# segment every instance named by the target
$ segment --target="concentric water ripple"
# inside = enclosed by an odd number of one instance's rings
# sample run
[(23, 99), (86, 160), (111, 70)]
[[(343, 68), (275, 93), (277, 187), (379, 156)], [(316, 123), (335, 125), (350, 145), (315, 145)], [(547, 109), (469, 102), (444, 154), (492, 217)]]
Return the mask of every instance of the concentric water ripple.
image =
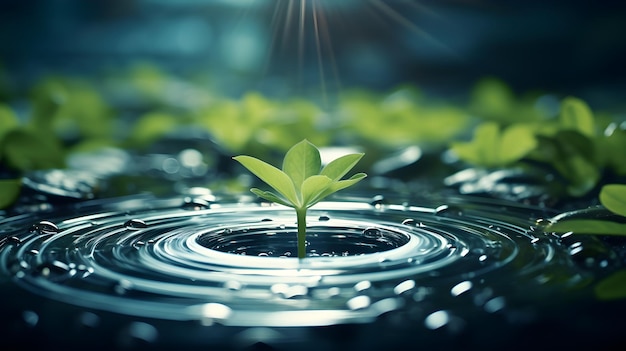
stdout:
[(345, 198), (321, 203), (310, 209), (308, 216), (308, 257), (302, 260), (296, 258), (295, 215), (291, 209), (265, 203), (226, 197), (169, 198), (162, 199), (142, 195), (123, 198), (88, 201), (59, 211), (8, 215), (0, 219), (0, 284), (49, 300), (84, 309), (140, 318), (240, 327), (303, 327), (370, 323), (392, 313), (411, 323), (417, 322), (428, 330), (456, 324), (468, 308), (488, 314), (516, 309), (523, 301), (534, 302), (546, 295), (555, 295), (588, 284), (593, 275), (589, 266), (610, 267), (615, 259), (608, 250), (597, 249), (580, 262), (572, 250), (569, 240), (541, 230), (541, 219), (554, 214), (544, 209), (476, 198), (448, 199), (444, 204), (430, 198), (421, 206), (384, 199)]

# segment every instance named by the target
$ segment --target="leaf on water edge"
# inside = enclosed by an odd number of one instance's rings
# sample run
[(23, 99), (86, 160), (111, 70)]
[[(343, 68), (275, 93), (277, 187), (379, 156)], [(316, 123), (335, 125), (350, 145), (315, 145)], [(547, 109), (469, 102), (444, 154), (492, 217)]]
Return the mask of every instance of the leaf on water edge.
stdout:
[(2, 179), (0, 182), (0, 209), (8, 207), (16, 201), (20, 193), (21, 189), (21, 179)]
[(241, 155), (232, 158), (239, 162), (246, 168), (260, 179), (277, 191), (295, 206), (299, 206), (300, 204), (293, 182), (289, 176), (279, 169), (265, 162), (250, 156)]
[(626, 216), (626, 185), (618, 184), (609, 184), (602, 187), (599, 197), (602, 204), (605, 207), (610, 211), (614, 213), (622, 216)]
[(621, 270), (614, 273), (601, 281), (594, 287), (594, 292), (597, 298), (601, 300), (610, 300), (621, 299), (626, 298), (626, 270)]
[(626, 236), (626, 224), (608, 221), (598, 220), (576, 219), (572, 219), (570, 220), (565, 220), (550, 224), (545, 230), (548, 231), (562, 233), (572, 232), (576, 234), (611, 235), (618, 236)]
[(328, 163), (322, 170), (320, 174), (328, 177), (334, 181), (337, 181), (353, 168), (364, 155), (363, 153), (359, 153), (355, 154), (350, 154), (342, 156)]
[(321, 159), (318, 149), (306, 139), (296, 144), (287, 151), (283, 161), (283, 172), (289, 176), (292, 180), (294, 185), (298, 191), (306, 179), (314, 175), (318, 175), (321, 167)]
[(578, 131), (584, 135), (591, 137), (595, 135), (594, 115), (588, 105), (583, 100), (572, 97), (567, 97), (562, 101), (561, 106), (560, 121), (564, 128)]

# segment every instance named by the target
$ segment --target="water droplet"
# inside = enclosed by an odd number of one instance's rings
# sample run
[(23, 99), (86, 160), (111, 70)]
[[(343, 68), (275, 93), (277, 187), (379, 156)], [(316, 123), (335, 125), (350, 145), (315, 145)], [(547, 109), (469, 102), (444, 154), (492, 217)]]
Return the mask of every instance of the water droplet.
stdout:
[(327, 290), (329, 298), (330, 297), (332, 297), (339, 296), (341, 292), (341, 289), (338, 287), (331, 287)]
[(121, 346), (129, 348), (135, 347), (146, 343), (151, 344), (157, 341), (158, 337), (158, 331), (153, 325), (143, 322), (132, 322), (126, 329), (122, 331), (119, 340)]
[(23, 242), (22, 241), (19, 237), (13, 236), (12, 236), (8, 238), (8, 241), (10, 244), (19, 245)]
[(76, 273), (76, 269), (71, 269), (66, 263), (56, 260), (50, 262), (46, 262), (41, 264), (37, 266), (34, 273), (41, 277), (49, 279), (54, 281), (58, 281), (69, 278)]
[(208, 200), (199, 198), (190, 198), (188, 197), (184, 199), (184, 202), (182, 206), (183, 209), (191, 211), (196, 211), (205, 210), (210, 208), (210, 203)]
[(438, 329), (449, 323), (450, 317), (448, 312), (442, 310), (440, 311), (434, 312), (427, 316), (424, 322), (426, 327), (433, 330)]
[(270, 289), (271, 292), (277, 295), (279, 295), (286, 299), (305, 296), (308, 294), (308, 287), (301, 285), (297, 285), (289, 286), (288, 284), (280, 283), (276, 283), (271, 286)]
[(385, 203), (385, 199), (384, 196), (380, 195), (375, 195), (370, 201), (370, 205), (375, 207), (376, 208), (380, 208)]
[(29, 310), (26, 310), (22, 312), (22, 318), (26, 324), (27, 325), (31, 327), (33, 327), (37, 325), (39, 321), (39, 317), (38, 314), (33, 311)]
[(459, 208), (460, 207), (445, 205), (440, 205), (442, 206), (438, 206), (435, 210), (435, 214), (439, 216), (463, 216), (463, 209)]
[(39, 223), (31, 225), (30, 232), (34, 233), (43, 234), (54, 234), (59, 232), (59, 229), (57, 225), (49, 221), (40, 221)]
[(14, 275), (19, 278), (22, 278), (24, 275), (24, 271), (30, 269), (30, 265), (27, 261), (23, 260), (14, 260), (7, 264), (9, 272), (10, 272)]
[(358, 282), (354, 286), (354, 290), (358, 292), (361, 292), (365, 290), (370, 289), (372, 285), (370, 281), (366, 280)]
[(493, 313), (501, 310), (505, 307), (506, 303), (506, 301), (504, 297), (495, 297), (485, 302), (484, 306), (483, 306), (486, 312)]
[(364, 309), (369, 307), (371, 303), (371, 300), (369, 296), (363, 295), (353, 297), (346, 302), (347, 307), (352, 310), (357, 310)]
[(137, 219), (131, 219), (127, 221), (124, 224), (125, 227), (130, 230), (137, 230), (145, 228), (149, 227), (148, 226), (143, 220)]
[(330, 219), (330, 217), (325, 215), (322, 215), (317, 219), (321, 222), (325, 221), (329, 221)]
[(116, 294), (121, 295), (123, 295), (127, 293), (134, 287), (134, 285), (131, 281), (124, 279), (122, 279), (113, 286), (113, 290)]
[(450, 291), (452, 296), (458, 296), (470, 290), (473, 286), (472, 282), (470, 281), (463, 281), (454, 286)]
[(540, 218), (535, 221), (535, 225), (539, 228), (541, 229), (545, 229), (548, 226), (553, 223), (551, 220), (547, 219)]
[(100, 322), (100, 317), (97, 315), (93, 313), (89, 312), (82, 312), (78, 317), (78, 321), (80, 324), (82, 326), (90, 328), (95, 328), (99, 326)]
[(206, 326), (210, 326), (217, 322), (222, 322), (226, 320), (231, 316), (233, 312), (231, 308), (223, 304), (219, 303), (207, 303), (202, 305), (201, 306), (201, 324)]
[(402, 221), (402, 224), (405, 225), (415, 225), (416, 221), (413, 219), (406, 219)]
[(377, 228), (373, 227), (369, 227), (363, 230), (363, 235), (368, 238), (378, 238), (382, 236), (382, 235), (381, 231)]
[(412, 290), (415, 286), (416, 285), (414, 280), (405, 280), (394, 287), (394, 292), (396, 295), (400, 295), (407, 292), (408, 291)]
[(224, 288), (225, 288), (231, 291), (238, 291), (242, 289), (242, 283), (238, 281), (234, 280), (229, 280), (224, 283)]

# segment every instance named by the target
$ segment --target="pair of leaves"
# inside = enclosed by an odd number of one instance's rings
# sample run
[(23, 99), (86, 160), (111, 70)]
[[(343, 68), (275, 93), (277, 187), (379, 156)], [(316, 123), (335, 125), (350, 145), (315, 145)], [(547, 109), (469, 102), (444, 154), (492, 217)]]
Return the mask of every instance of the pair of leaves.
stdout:
[(233, 157), (237, 161), (276, 191), (276, 193), (255, 188), (250, 189), (256, 195), (267, 200), (298, 209), (307, 209), (326, 197), (338, 191), (353, 185), (367, 176), (363, 173), (359, 173), (346, 180), (340, 180), (363, 157), (361, 153), (345, 155), (330, 162), (322, 170), (319, 150), (307, 140), (303, 140), (292, 147), (286, 154), (283, 161), (282, 170), (256, 158), (244, 155)]

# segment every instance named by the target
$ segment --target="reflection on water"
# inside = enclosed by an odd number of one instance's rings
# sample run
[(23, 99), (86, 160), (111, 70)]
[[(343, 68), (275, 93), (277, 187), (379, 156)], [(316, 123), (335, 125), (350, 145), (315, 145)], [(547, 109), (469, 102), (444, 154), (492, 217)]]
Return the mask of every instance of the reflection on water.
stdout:
[[(58, 327), (50, 326), (60, 315), (69, 316), (96, 336), (107, 315), (119, 337), (113, 341), (115, 347), (127, 342), (156, 345), (174, 337), (185, 324), (205, 328), (205, 334), (187, 342), (191, 344), (241, 346), (254, 338), (299, 342), (309, 339), (312, 326), (352, 326), (368, 340), (366, 331), (373, 325), (394, 330), (398, 339), (434, 338), (424, 331), (449, 333), (460, 337), (474, 328), (471, 323), (502, 323), (515, 333), (567, 309), (571, 302), (583, 307), (594, 300), (589, 289), (596, 280), (619, 268), (619, 259), (612, 249), (592, 237), (560, 236), (543, 231), (542, 220), (555, 214), (545, 209), (477, 198), (421, 199), (419, 205), (381, 196), (371, 199), (353, 197), (320, 203), (308, 212), (308, 257), (302, 260), (295, 258), (295, 215), (287, 208), (223, 196), (159, 199), (143, 195), (86, 202), (61, 211), (0, 218), (0, 263), (3, 307), (12, 312), (5, 315), (6, 322), (25, 333), (34, 328), (49, 334)], [(80, 339), (76, 327), (52, 334), (60, 340)], [(238, 335), (234, 340), (213, 334), (224, 328)], [(326, 342), (340, 342), (340, 335), (325, 335)]]

